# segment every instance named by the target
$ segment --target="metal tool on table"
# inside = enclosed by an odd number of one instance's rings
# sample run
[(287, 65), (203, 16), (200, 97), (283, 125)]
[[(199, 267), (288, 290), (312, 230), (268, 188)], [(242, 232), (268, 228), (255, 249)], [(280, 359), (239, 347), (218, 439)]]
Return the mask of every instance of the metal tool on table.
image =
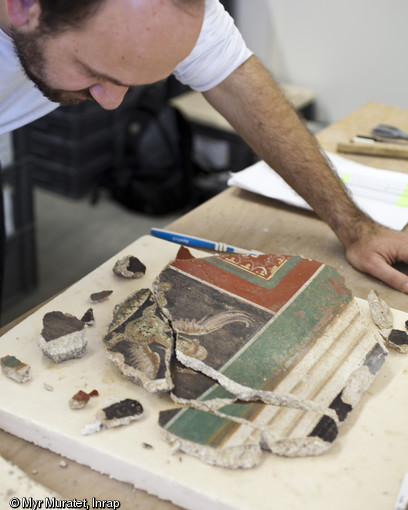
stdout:
[(408, 140), (408, 133), (406, 133), (399, 128), (398, 127), (386, 124), (380, 124), (371, 130), (371, 134), (383, 138), (398, 139), (404, 139)]
[(369, 143), (373, 142), (382, 143), (382, 144), (387, 143), (393, 145), (401, 145), (407, 147), (408, 145), (408, 139), (407, 141), (399, 140), (398, 141), (393, 139), (392, 141), (382, 138), (381, 137), (372, 135), (373, 136), (365, 135), (356, 135), (355, 137), (351, 139), (351, 141), (356, 142), (364, 142)]
[(358, 135), (349, 141), (345, 142), (340, 142), (337, 146), (337, 151), (347, 153), (389, 157), (397, 158), (408, 159), (408, 133), (406, 133), (399, 128), (388, 124), (380, 124), (371, 130), (371, 136)]

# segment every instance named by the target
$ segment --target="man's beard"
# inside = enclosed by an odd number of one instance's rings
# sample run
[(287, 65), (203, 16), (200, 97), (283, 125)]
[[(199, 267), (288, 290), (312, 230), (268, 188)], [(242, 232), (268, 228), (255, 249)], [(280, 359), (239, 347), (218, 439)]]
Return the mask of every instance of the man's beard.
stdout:
[[(45, 75), (45, 61), (41, 44), (43, 36), (35, 32), (30, 34), (22, 33), (13, 28), (11, 35), (14, 45), (15, 52), (26, 75), (46, 98), (53, 102), (59, 103), (64, 106), (80, 104), (84, 100), (77, 97), (71, 92), (49, 87), (42, 77)], [(93, 99), (88, 90), (77, 91), (87, 99)]]

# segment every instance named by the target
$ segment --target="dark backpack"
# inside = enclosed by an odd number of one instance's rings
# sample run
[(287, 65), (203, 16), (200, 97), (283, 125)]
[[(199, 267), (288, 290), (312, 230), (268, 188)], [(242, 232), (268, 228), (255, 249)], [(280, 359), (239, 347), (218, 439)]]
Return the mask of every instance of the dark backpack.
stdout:
[(144, 105), (139, 102), (139, 106), (135, 107), (127, 113), (123, 127), (122, 154), (121, 161), (112, 174), (110, 186), (114, 199), (130, 209), (151, 215), (159, 215), (177, 211), (187, 207), (192, 201), (192, 176), (193, 170), (192, 157), (192, 136), (189, 123), (179, 111), (165, 103)]

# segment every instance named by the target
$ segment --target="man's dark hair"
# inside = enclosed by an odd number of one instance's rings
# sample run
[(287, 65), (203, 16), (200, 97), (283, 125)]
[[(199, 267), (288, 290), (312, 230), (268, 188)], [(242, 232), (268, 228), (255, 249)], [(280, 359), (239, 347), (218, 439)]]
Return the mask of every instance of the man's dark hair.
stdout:
[[(53, 34), (64, 30), (80, 28), (83, 23), (94, 14), (104, 4), (106, 0), (39, 0), (41, 9), (40, 20), (40, 27), (43, 33)], [(204, 0), (174, 0), (175, 4), (182, 8), (199, 5)]]
[(39, 0), (41, 8), (40, 25), (44, 31), (52, 33), (69, 29), (79, 28), (83, 22), (93, 15), (105, 0)]

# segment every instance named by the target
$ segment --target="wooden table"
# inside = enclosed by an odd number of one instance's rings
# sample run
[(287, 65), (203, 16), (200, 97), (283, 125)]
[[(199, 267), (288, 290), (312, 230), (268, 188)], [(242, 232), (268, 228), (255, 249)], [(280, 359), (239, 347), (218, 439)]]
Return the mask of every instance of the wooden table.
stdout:
[[(276, 201), (258, 196), (232, 187), (169, 225), (169, 229), (183, 233), (204, 237), (266, 252), (298, 254), (310, 258), (315, 258), (334, 266), (345, 276), (347, 284), (358, 297), (366, 298), (370, 289), (377, 289), (391, 307), (407, 311), (407, 296), (397, 292), (380, 282), (353, 269), (344, 258), (343, 249), (330, 229), (313, 213), (286, 206)], [(178, 508), (173, 504), (160, 500), (141, 491), (134, 490), (131, 486), (116, 481), (70, 461), (67, 469), (58, 468), (60, 456), (31, 444), (0, 430), (0, 454), (6, 459), (16, 464), (32, 478), (55, 491), (66, 499), (81, 498), (116, 499), (121, 500), (121, 509), (166, 510)], [(317, 137), (324, 149), (334, 152), (338, 141), (348, 139), (357, 134), (367, 134), (374, 125), (380, 122), (394, 124), (408, 131), (408, 111), (375, 103), (369, 103), (346, 118), (321, 132)], [(353, 160), (377, 167), (408, 172), (408, 161), (360, 156), (352, 156)]]

